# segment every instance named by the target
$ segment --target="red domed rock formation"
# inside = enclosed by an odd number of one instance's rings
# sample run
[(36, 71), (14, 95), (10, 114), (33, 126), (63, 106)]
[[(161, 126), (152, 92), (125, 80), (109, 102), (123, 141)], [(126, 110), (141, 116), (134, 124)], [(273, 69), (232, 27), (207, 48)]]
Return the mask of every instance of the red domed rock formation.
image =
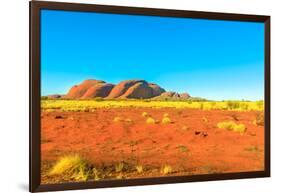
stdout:
[(176, 100), (187, 99), (191, 96), (187, 93), (167, 92), (162, 88), (158, 85), (153, 83), (149, 83), (144, 80), (129, 80), (123, 81), (116, 85), (111, 84), (104, 81), (100, 80), (89, 79), (84, 81), (80, 84), (73, 86), (69, 91), (63, 98), (74, 99), (90, 99), (98, 97), (110, 99), (114, 99), (118, 98), (123, 99), (150, 99), (152, 98), (158, 100)]
[(103, 98), (108, 96), (114, 86), (113, 84), (101, 83), (99, 83), (89, 88), (86, 92), (81, 98), (84, 99), (89, 99), (98, 97), (102, 97)]
[(156, 84), (152, 83), (149, 83), (149, 87), (152, 88), (152, 93), (153, 97), (158, 96), (165, 92), (165, 90)]
[(121, 97), (130, 87), (139, 82), (142, 82), (142, 80), (125, 80), (127, 81), (123, 81), (118, 84), (114, 87), (110, 93), (107, 98), (109, 98), (109, 99)]
[(82, 97), (87, 91), (89, 88), (93, 86), (101, 83), (105, 83), (105, 82), (100, 80), (88, 79), (90, 80), (86, 80), (81, 83), (81, 84), (73, 86), (69, 91), (65, 97), (66, 98), (74, 99), (78, 99)]
[(120, 98), (130, 98), (141, 99), (145, 99), (153, 97), (153, 89), (150, 87), (149, 86), (147, 82), (143, 81), (144, 82), (139, 82), (135, 84), (128, 89), (127, 90)]
[(121, 82), (114, 87), (107, 98), (111, 99), (114, 98), (128, 98), (145, 99), (155, 97), (166, 91), (164, 89), (157, 85), (152, 83), (148, 83), (147, 81), (143, 80), (127, 80)]

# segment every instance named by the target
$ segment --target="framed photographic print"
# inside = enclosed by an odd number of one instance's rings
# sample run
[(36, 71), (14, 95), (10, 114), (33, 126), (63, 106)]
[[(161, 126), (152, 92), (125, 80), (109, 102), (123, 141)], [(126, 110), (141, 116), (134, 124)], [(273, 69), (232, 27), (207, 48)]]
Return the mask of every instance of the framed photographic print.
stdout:
[(232, 179), (270, 177), (270, 16), (159, 9), (50, 2), (31, 1), (30, 6), (30, 192), (156, 184)]

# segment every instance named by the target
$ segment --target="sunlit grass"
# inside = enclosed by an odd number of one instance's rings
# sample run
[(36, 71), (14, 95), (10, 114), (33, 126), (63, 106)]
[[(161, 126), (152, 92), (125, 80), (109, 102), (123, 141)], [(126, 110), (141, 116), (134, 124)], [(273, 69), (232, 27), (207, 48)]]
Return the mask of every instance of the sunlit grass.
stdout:
[(113, 121), (116, 122), (120, 122), (124, 120), (122, 117), (114, 117)]
[(156, 120), (151, 117), (148, 117), (146, 121), (147, 124), (155, 124), (156, 122)]
[(124, 163), (122, 162), (115, 164), (115, 171), (118, 172), (122, 172), (122, 171), (124, 167)]
[(143, 112), (142, 115), (144, 117), (148, 117), (150, 115), (146, 112)]
[(95, 181), (99, 181), (101, 178), (101, 173), (95, 168), (92, 169), (92, 174), (94, 178)]
[(163, 167), (162, 165), (161, 172), (161, 173), (166, 175), (167, 174), (173, 173), (172, 172), (172, 167), (169, 165), (164, 165)]
[(66, 179), (73, 179), (81, 181), (85, 181), (87, 180), (89, 176), (89, 172), (88, 170), (86, 161), (81, 158), (80, 156), (76, 155), (69, 155), (67, 156), (61, 157), (55, 164), (52, 168), (49, 173), (49, 175), (58, 175)]
[(165, 124), (170, 124), (172, 122), (170, 118), (169, 117), (165, 117), (162, 119), (162, 123)]
[(137, 173), (142, 173), (143, 171), (143, 166), (141, 165), (136, 165), (135, 167), (137, 171)]
[(217, 127), (221, 129), (225, 129), (231, 131), (240, 132), (238, 133), (242, 134), (246, 132), (246, 126), (243, 124), (236, 124), (235, 122), (231, 121), (224, 121), (226, 122), (221, 122), (217, 124)]
[(127, 118), (126, 117), (125, 122), (129, 123), (133, 123), (133, 121), (131, 119)]
[(208, 123), (208, 119), (205, 117), (203, 117), (202, 120), (204, 123)]
[(264, 126), (264, 114), (262, 113), (258, 113), (256, 116), (256, 117), (253, 122), (253, 124), (260, 126)]
[[(136, 108), (140, 107), (153, 108), (166, 108), (166, 107), (182, 109), (183, 108), (187, 108), (207, 110), (225, 110), (246, 111), (252, 111), (250, 110), (259, 111), (263, 111), (264, 107), (264, 102), (262, 101), (251, 102), (245, 101), (221, 101), (217, 102), (211, 101), (200, 102), (192, 101), (156, 101), (150, 100), (152, 101), (136, 100), (104, 100), (100, 101), (94, 100), (41, 100), (41, 106), (44, 111), (53, 111), (57, 110), (62, 111), (87, 112), (92, 112), (96, 109), (101, 108), (115, 108), (132, 107)], [(149, 113), (143, 112), (141, 116), (147, 117)]]

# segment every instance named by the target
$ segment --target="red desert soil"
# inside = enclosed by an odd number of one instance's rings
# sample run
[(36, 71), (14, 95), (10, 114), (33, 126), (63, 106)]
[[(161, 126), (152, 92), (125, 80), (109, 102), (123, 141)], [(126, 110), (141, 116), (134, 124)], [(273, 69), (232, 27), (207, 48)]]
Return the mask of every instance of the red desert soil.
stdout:
[[(73, 153), (77, 153), (86, 159), (95, 166), (106, 165), (113, 165), (117, 163), (124, 162), (136, 166), (138, 163), (148, 169), (142, 174), (128, 174), (128, 178), (140, 177), (161, 176), (160, 167), (166, 164), (171, 166), (174, 173), (168, 175), (186, 175), (254, 171), (261, 171), (264, 167), (264, 127), (252, 124), (258, 112), (238, 112), (232, 111), (210, 110), (163, 108), (159, 109), (145, 108), (119, 108), (117, 109), (98, 109), (93, 112), (42, 112), (42, 130), (41, 143), (43, 168), (42, 172), (44, 176), (50, 167), (59, 157)], [(237, 123), (243, 123), (247, 128), (246, 133), (242, 135), (238, 133), (217, 128), (217, 123), (228, 120), (234, 121)], [(142, 112), (147, 112), (156, 120), (161, 122), (157, 124), (146, 124), (146, 118), (142, 116)], [(161, 121), (164, 113), (168, 113), (173, 123), (169, 124), (162, 124)], [(120, 117), (124, 119), (130, 119), (131, 121), (114, 122), (114, 117)], [(42, 181), (47, 183), (43, 176)]]

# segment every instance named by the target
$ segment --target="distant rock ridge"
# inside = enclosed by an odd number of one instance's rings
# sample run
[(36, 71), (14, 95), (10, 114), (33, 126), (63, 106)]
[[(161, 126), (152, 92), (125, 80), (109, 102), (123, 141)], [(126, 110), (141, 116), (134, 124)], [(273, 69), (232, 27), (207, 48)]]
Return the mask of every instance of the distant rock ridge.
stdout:
[[(191, 96), (187, 93), (166, 92), (165, 89), (154, 83), (150, 83), (144, 80), (129, 80), (123, 81), (115, 85), (110, 83), (106, 83), (105, 81), (92, 79), (89, 79), (84, 81), (80, 84), (72, 86), (66, 95), (62, 97), (62, 98), (73, 99), (91, 99), (99, 97), (109, 99), (159, 99), (163, 98), (182, 99), (186, 99)], [(54, 96), (51, 98), (61, 98), (61, 97)]]
[(162, 94), (158, 96), (153, 98), (153, 99), (158, 100), (185, 100), (191, 98), (191, 97), (188, 93), (184, 93), (170, 92), (166, 92), (162, 93)]

